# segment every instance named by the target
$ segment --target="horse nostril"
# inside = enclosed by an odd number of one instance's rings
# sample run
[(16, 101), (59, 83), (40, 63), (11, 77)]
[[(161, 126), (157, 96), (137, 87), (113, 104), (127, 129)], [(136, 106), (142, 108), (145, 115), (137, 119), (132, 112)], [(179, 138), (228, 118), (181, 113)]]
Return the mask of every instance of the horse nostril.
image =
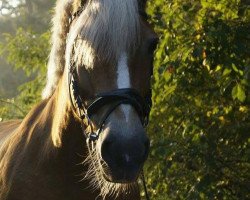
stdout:
[(138, 165), (139, 166), (143, 164), (147, 158), (149, 153), (150, 142), (148, 138), (146, 137), (128, 139), (126, 138), (121, 139), (110, 135), (103, 140), (101, 147), (101, 156), (102, 160), (106, 163), (106, 165), (112, 168), (133, 168), (133, 167)]
[(108, 164), (111, 162), (111, 156), (110, 156), (112, 152), (113, 141), (110, 139), (106, 138), (103, 142), (102, 144), (101, 151), (101, 156), (104, 161)]

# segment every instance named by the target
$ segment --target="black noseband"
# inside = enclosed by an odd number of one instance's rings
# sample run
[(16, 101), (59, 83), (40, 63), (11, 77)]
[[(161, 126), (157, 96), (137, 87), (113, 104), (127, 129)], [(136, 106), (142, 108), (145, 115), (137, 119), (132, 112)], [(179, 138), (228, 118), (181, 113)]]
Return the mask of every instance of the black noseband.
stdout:
[[(87, 121), (87, 125), (90, 127), (90, 131), (88, 132), (85, 131), (86, 138), (91, 141), (95, 141), (98, 139), (104, 125), (107, 119), (112, 112), (119, 106), (123, 104), (128, 104), (134, 107), (138, 114), (144, 127), (147, 126), (151, 107), (152, 104), (151, 99), (151, 93), (145, 98), (142, 97), (137, 90), (131, 88), (119, 89), (108, 92), (101, 93), (96, 95), (96, 97), (90, 105), (85, 105), (80, 95), (79, 88), (76, 76), (77, 76), (75, 68), (74, 70), (69, 72), (69, 91), (72, 104), (81, 119)], [(98, 130), (95, 132), (93, 128), (92, 118), (94, 114), (95, 114), (105, 106), (109, 106), (108, 108), (97, 123)]]

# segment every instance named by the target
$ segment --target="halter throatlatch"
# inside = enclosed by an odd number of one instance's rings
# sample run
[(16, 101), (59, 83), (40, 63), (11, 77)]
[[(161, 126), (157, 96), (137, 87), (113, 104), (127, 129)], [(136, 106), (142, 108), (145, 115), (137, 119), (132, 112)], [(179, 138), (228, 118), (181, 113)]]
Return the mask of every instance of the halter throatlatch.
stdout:
[[(69, 73), (69, 91), (71, 99), (72, 104), (78, 114), (78, 117), (83, 121), (85, 121), (85, 125), (87, 125), (87, 129), (83, 132), (85, 132), (86, 139), (93, 142), (98, 140), (99, 136), (106, 121), (110, 114), (119, 106), (123, 104), (127, 104), (133, 106), (137, 112), (144, 127), (148, 125), (148, 121), (151, 107), (152, 104), (151, 99), (151, 95), (148, 95), (148, 97), (144, 98), (134, 89), (130, 88), (118, 89), (103, 93), (97, 94), (95, 98), (90, 105), (87, 106), (82, 99), (80, 95), (77, 79), (76, 69), (73, 67)], [(95, 114), (105, 106), (109, 107), (105, 111), (101, 116), (103, 116), (98, 120), (93, 120), (94, 113)], [(93, 122), (97, 128), (97, 131), (94, 131)]]

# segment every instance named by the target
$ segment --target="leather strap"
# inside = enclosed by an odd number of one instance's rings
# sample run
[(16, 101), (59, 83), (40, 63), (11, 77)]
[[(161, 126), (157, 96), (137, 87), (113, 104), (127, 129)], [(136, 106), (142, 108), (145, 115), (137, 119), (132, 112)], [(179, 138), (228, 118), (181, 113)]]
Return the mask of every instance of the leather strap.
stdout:
[[(127, 88), (114, 90), (108, 92), (97, 94), (96, 97), (90, 105), (85, 105), (80, 95), (78, 83), (76, 77), (76, 73), (75, 68), (69, 72), (69, 80), (70, 84), (69, 88), (70, 96), (72, 93), (71, 100), (72, 105), (75, 109), (77, 111), (78, 115), (81, 120), (87, 120), (87, 125), (92, 127), (90, 128), (90, 132), (86, 134), (86, 137), (92, 141), (96, 141), (98, 139), (104, 125), (107, 119), (112, 112), (119, 106), (123, 104), (128, 104), (134, 107), (138, 114), (140, 118), (143, 125), (146, 126), (148, 125), (148, 120), (152, 103), (151, 100), (151, 96), (146, 98), (142, 97), (137, 90), (131, 88)], [(96, 114), (100, 109), (105, 106), (109, 106), (108, 108), (99, 120), (95, 122), (98, 128), (96, 132), (94, 131), (92, 118), (94, 114)]]

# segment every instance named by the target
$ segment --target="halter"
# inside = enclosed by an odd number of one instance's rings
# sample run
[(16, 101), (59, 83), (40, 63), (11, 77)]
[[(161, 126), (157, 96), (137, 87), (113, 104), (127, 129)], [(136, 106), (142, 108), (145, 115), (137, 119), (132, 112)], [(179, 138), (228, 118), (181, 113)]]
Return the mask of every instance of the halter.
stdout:
[[(80, 96), (79, 87), (76, 76), (77, 76), (76, 69), (75, 67), (71, 65), (72, 68), (69, 71), (69, 90), (70, 98), (72, 106), (83, 123), (82, 126), (87, 125), (87, 129), (84, 131), (86, 139), (92, 142), (97, 141), (99, 137), (104, 125), (105, 125), (106, 121), (112, 112), (120, 105), (125, 104), (133, 106), (137, 112), (144, 127), (148, 126), (148, 121), (151, 108), (152, 104), (151, 97), (151, 93), (145, 98), (142, 97), (137, 90), (130, 88), (118, 89), (107, 92), (97, 94), (94, 99), (90, 105), (86, 105)], [(98, 131), (94, 131), (92, 116), (95, 114), (103, 107), (108, 105), (108, 109), (102, 115), (101, 119), (97, 120), (94, 120)]]
[[(133, 106), (137, 112), (139, 116), (144, 127), (148, 125), (149, 116), (152, 104), (151, 97), (151, 93), (144, 99), (135, 89), (129, 88), (113, 90), (109, 92), (101, 93), (96, 95), (96, 97), (91, 104), (87, 106), (82, 99), (79, 92), (79, 87), (76, 76), (77, 75), (75, 65), (71, 63), (68, 77), (69, 81), (69, 91), (70, 99), (72, 106), (81, 120), (81, 126), (86, 139), (88, 143), (97, 141), (108, 117), (117, 107), (123, 104), (128, 104)], [(91, 119), (94, 114), (103, 107), (111, 105), (107, 111), (106, 111), (101, 119), (98, 123), (98, 130), (94, 132), (93, 124)], [(146, 199), (150, 200), (147, 189), (144, 173), (142, 170), (141, 177), (142, 181)], [(85, 125), (84, 121), (86, 121), (89, 128), (84, 130), (84, 125)]]
[[(75, 112), (81, 121), (81, 126), (86, 139), (87, 143), (92, 142), (96, 142), (99, 138), (99, 137), (108, 118), (117, 107), (121, 105), (131, 105), (137, 112), (143, 126), (146, 127), (148, 124), (150, 111), (152, 106), (152, 102), (151, 97), (152, 96), (151, 91), (149, 93), (144, 99), (137, 90), (132, 88), (128, 88), (118, 89), (101, 93), (95, 95), (95, 97), (89, 105), (84, 102), (80, 94), (80, 90), (77, 78), (76, 66), (73, 60), (71, 60), (68, 74), (69, 92), (71, 104)], [(106, 106), (109, 108), (104, 112), (99, 120), (94, 120), (97, 128), (97, 131), (94, 130), (93, 116), (101, 109)], [(142, 181), (146, 199), (148, 200), (150, 199), (148, 193), (144, 173), (142, 170), (141, 177)], [(72, 15), (72, 16), (69, 20), (70, 25), (74, 19), (81, 14), (82, 10), (80, 9)], [(145, 20), (148, 17), (145, 11), (140, 10), (139, 13)], [(87, 128), (83, 128), (87, 126)]]

